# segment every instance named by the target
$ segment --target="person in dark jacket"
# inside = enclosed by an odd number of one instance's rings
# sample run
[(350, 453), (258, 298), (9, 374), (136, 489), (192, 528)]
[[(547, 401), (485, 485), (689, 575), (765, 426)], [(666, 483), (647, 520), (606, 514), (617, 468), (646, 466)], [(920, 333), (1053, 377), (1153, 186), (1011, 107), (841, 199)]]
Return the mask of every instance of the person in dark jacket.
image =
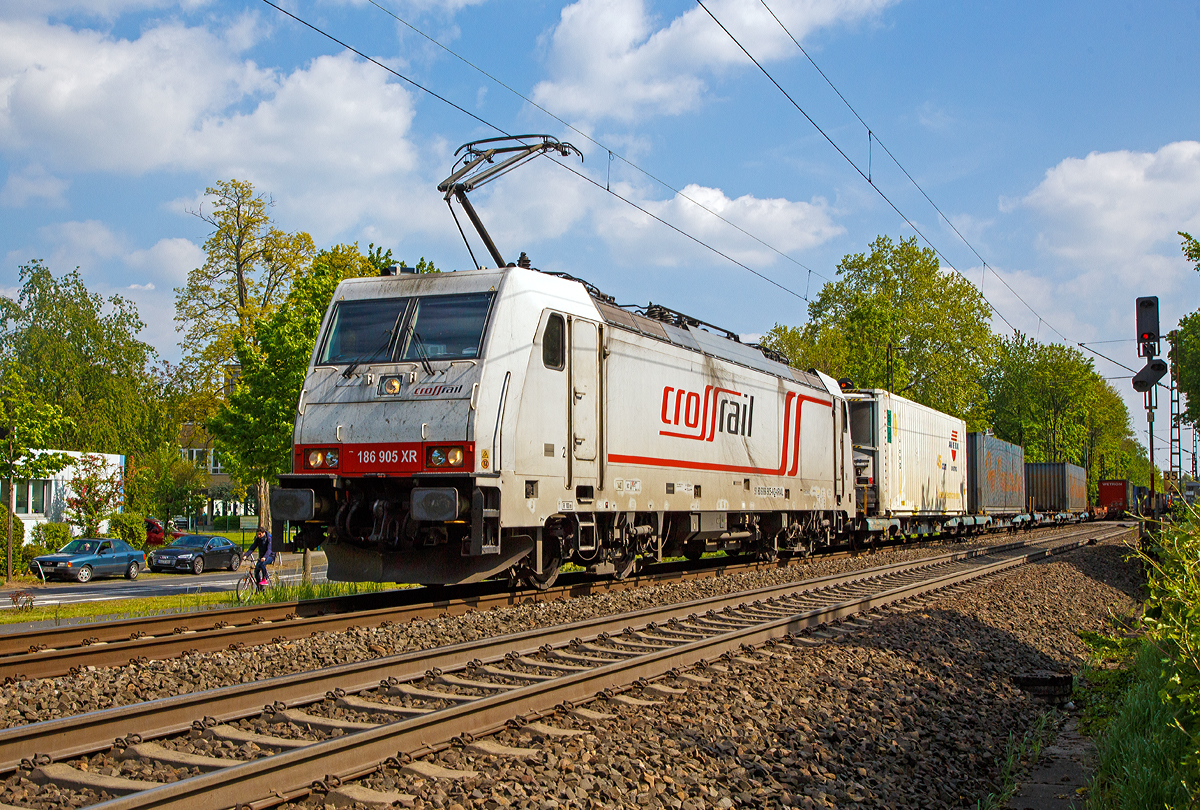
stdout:
[(247, 553), (258, 551), (259, 557), (255, 567), (256, 580), (260, 586), (266, 586), (268, 579), (266, 566), (274, 561), (275, 553), (272, 547), (272, 536), (265, 528), (260, 525), (257, 530), (254, 541), (248, 549)]

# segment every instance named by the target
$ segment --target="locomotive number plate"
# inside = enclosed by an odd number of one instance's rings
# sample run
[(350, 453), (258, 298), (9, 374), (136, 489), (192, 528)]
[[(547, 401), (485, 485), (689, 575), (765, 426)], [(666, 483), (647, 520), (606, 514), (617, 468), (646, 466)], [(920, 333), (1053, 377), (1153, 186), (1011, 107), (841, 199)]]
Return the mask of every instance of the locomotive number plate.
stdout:
[(344, 473), (392, 472), (396, 473), (420, 472), (422, 467), (421, 451), (422, 447), (420, 442), (412, 443), (388, 443), (343, 445), (341, 468)]

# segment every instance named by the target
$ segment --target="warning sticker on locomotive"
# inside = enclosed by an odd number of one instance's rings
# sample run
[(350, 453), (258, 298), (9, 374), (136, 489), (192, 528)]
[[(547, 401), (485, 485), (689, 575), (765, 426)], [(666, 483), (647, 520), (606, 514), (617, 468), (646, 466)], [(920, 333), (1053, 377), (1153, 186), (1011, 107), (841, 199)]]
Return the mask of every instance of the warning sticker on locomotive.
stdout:
[(761, 486), (756, 486), (753, 493), (757, 496), (776, 498), (781, 498), (785, 497), (785, 488), (781, 487)]
[(642, 483), (640, 479), (621, 479), (619, 478), (614, 481), (615, 488), (618, 493), (636, 494), (640, 494), (642, 489)]
[(558, 500), (558, 512), (571, 512), (575, 511), (575, 502), (572, 500)]

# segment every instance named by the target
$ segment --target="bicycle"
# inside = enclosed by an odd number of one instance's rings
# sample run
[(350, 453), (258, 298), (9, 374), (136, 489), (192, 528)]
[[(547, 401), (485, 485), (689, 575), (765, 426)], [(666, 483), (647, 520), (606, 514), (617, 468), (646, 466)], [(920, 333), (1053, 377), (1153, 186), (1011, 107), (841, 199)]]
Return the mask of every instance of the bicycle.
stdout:
[(256, 560), (248, 560), (250, 564), (245, 575), (240, 578), (236, 587), (237, 600), (242, 603), (248, 602), (255, 596), (262, 594), (269, 588), (280, 588), (280, 578), (277, 572), (268, 565), (268, 581), (266, 585), (260, 585), (257, 580), (254, 569)]

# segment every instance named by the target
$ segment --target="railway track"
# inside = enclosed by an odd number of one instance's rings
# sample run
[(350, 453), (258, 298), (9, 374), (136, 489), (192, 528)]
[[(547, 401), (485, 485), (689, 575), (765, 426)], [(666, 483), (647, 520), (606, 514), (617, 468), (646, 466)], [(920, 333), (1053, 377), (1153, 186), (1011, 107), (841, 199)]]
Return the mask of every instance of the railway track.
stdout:
[[(541, 736), (569, 735), (549, 718), (557, 711), (572, 711), (585, 722), (601, 722), (604, 714), (581, 706), (601, 697), (637, 705), (624, 691), (639, 683), (644, 695), (669, 695), (703, 684), (703, 676), (683, 669), (783, 639), (802, 644), (795, 633), (1000, 573), (1018, 565), (1128, 532), (1125, 527), (1085, 526), (1048, 538), (936, 555), (929, 558), (613, 616), (346, 665), (13, 728), (0, 732), (0, 772), (18, 770), (38, 782), (52, 783), (90, 798), (116, 796), (96, 806), (105, 810), (155, 808), (269, 806), (363, 776), (387, 761), (430, 779), (448, 775), (420, 758), (456, 742), (481, 753), (523, 757), (519, 751), (477, 738), (504, 729), (509, 722), (534, 722)], [(122, 772), (145, 773), (148, 763), (188, 769), (198, 774), (165, 784), (73, 768), (73, 758), (104, 751)], [(251, 758), (195, 754), (193, 744), (178, 745), (180, 734), (252, 756), (250, 744), (273, 754)], [(264, 694), (274, 699), (263, 709)]]
[[(561, 576), (558, 586), (542, 591), (531, 589), (514, 590), (501, 581), (435, 589), (419, 588), (297, 602), (257, 604), (185, 614), (174, 614), (0, 635), (0, 681), (69, 675), (87, 666), (106, 667), (141, 661), (168, 659), (190, 652), (217, 652), (235, 645), (252, 645), (292, 640), (320, 633), (466, 613), (541, 601), (566, 599), (708, 577), (717, 577), (803, 564), (803, 558), (765, 562), (736, 557), (707, 559), (700, 564), (666, 563), (624, 580), (600, 579), (579, 574)], [(1062, 530), (1056, 527), (1031, 533), (1031, 538)], [(848, 555), (856, 552), (840, 551), (828, 556)], [(920, 544), (906, 544), (903, 548), (919, 548)]]

